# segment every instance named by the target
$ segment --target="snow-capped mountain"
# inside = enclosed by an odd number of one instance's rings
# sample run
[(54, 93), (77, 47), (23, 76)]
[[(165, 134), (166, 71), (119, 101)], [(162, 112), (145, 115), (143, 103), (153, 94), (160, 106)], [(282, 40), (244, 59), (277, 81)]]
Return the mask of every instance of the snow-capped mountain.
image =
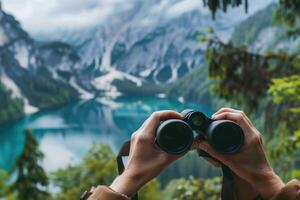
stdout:
[[(15, 20), (14, 17), (3, 12), (0, 4), (0, 89), (1, 102), (0, 123), (2, 119), (11, 118), (16, 119), (23, 113), (29, 113), (36, 112), (39, 108), (43, 109), (57, 106), (73, 100), (78, 96), (76, 90), (69, 86), (67, 82), (59, 77), (55, 77), (53, 71), (58, 72), (62, 65), (66, 68), (71, 69), (75, 64), (70, 62), (71, 59), (67, 52), (60, 52), (56, 63), (49, 62), (46, 58), (52, 55), (50, 54), (56, 50), (52, 45), (39, 45), (24, 31), (18, 21)], [(66, 47), (66, 51), (72, 51), (71, 47)], [(72, 56), (75, 57), (76, 53), (72, 52)], [(23, 106), (23, 111), (19, 108)]]
[(246, 16), (242, 8), (237, 10), (231, 10), (228, 14), (218, 13), (216, 22), (212, 18), (211, 14), (206, 8), (186, 6), (187, 1), (179, 0), (172, 1), (168, 0), (164, 1), (150, 0), (143, 2), (135, 0), (130, 0), (130, 6), (126, 9), (117, 10), (106, 20), (82, 29), (67, 29), (44, 35), (29, 35), (14, 17), (2, 11), (0, 2), (0, 83), (10, 92), (9, 99), (18, 98), (22, 99), (25, 112), (34, 112), (41, 108), (47, 108), (60, 105), (75, 99), (78, 95), (82, 98), (90, 98), (96, 96), (114, 97), (123, 94), (152, 95), (164, 92), (165, 85), (174, 82), (184, 75), (192, 70), (203, 61), (203, 53), (206, 47), (197, 40), (197, 36), (206, 33), (207, 27), (213, 27), (216, 33), (224, 40), (228, 40), (235, 26), (239, 24)]
[[(234, 27), (246, 17), (243, 9), (229, 11), (230, 14), (218, 13), (217, 21), (213, 20), (210, 12), (206, 8), (200, 7), (186, 7), (186, 1), (179, 0), (173, 1), (159, 1), (155, 0), (141, 1), (130, 0), (131, 9), (117, 10), (105, 21), (93, 26), (82, 29), (58, 31), (50, 35), (42, 36), (36, 35), (36, 39), (51, 40), (58, 40), (66, 42), (73, 45), (81, 58), (81, 64), (77, 69), (84, 78), (84, 82), (78, 81), (82, 91), (94, 93), (97, 91), (106, 96), (119, 95), (120, 93), (117, 85), (114, 84), (116, 80), (126, 82), (134, 90), (139, 90), (145, 84), (151, 84), (162, 85), (174, 82), (179, 78), (190, 71), (203, 60), (203, 52), (205, 47), (197, 41), (197, 36), (206, 32), (207, 27), (212, 26), (219, 35), (225, 40), (229, 38)], [(243, 17), (236, 18), (237, 14)]]

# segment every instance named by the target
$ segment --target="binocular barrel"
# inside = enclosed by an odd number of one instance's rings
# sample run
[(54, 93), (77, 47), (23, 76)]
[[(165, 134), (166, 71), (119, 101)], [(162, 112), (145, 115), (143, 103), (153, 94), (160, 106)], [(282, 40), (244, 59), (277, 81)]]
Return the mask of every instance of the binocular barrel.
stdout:
[(218, 152), (222, 154), (234, 154), (240, 149), (243, 144), (244, 140), (244, 134), (242, 130), (239, 125), (232, 121), (228, 120), (213, 120), (204, 115), (202, 112), (191, 110), (185, 110), (181, 113), (183, 117), (183, 120), (173, 119), (167, 120), (162, 122), (159, 126), (156, 133), (156, 142), (161, 149), (166, 152), (170, 154), (180, 154), (185, 152), (189, 150), (192, 145), (194, 138), (194, 131), (197, 133), (199, 138), (206, 140), (213, 149)]

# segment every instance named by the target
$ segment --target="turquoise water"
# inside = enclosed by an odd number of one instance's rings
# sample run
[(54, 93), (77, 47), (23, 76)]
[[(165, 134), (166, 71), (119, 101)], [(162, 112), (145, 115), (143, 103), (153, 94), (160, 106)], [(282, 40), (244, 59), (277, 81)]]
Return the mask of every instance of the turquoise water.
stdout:
[(199, 104), (184, 104), (172, 99), (166, 99), (154, 97), (147, 98), (127, 97), (122, 97), (113, 102), (107, 102), (106, 100), (96, 99), (78, 102), (73, 104), (67, 105), (59, 109), (45, 112), (40, 112), (26, 117), (20, 121), (5, 125), (0, 128), (0, 169), (10, 170), (13, 165), (17, 157), (20, 153), (23, 147), (24, 139), (24, 129), (31, 129), (40, 143), (40, 148), (45, 155), (45, 157), (43, 165), (47, 171), (52, 171), (79, 162), (90, 147), (93, 142), (97, 141), (109, 144), (116, 151), (125, 140), (129, 139), (131, 135), (153, 111), (169, 109), (180, 111), (187, 108), (198, 109), (209, 115), (211, 114), (210, 110), (206, 107)]

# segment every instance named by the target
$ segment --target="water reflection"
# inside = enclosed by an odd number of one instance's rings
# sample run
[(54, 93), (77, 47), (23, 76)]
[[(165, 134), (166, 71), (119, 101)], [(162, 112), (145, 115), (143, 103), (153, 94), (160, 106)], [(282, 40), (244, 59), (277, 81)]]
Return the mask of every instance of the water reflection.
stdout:
[(0, 127), (0, 168), (9, 170), (13, 165), (17, 157), (23, 148), (24, 138), (23, 129), (31, 129), (40, 142), (40, 149), (44, 152), (45, 156), (44, 165), (48, 172), (80, 161), (83, 156), (90, 147), (93, 141), (98, 141), (112, 145), (115, 152), (123, 142), (130, 137), (131, 133), (135, 131), (150, 114), (157, 110), (172, 109), (180, 111), (186, 108), (190, 108), (199, 109), (208, 114), (211, 114), (207, 108), (200, 105), (192, 104), (182, 104), (175, 100), (157, 98), (155, 97), (148, 98), (126, 97), (122, 97), (113, 102), (101, 99), (97, 99), (75, 103), (56, 110), (38, 113), (27, 117), (17, 122)]

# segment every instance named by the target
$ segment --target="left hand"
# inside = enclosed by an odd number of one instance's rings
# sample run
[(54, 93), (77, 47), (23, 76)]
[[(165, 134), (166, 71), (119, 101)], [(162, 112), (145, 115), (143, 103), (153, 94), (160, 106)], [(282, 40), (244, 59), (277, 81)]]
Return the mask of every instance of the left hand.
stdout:
[(155, 143), (155, 136), (156, 130), (162, 120), (163, 121), (170, 119), (180, 119), (182, 118), (180, 114), (176, 112), (172, 111), (160, 111), (158, 112), (154, 112), (134, 134), (132, 134), (130, 151), (127, 165), (123, 173), (118, 177), (115, 180), (110, 187), (115, 191), (125, 195), (129, 197), (133, 196), (143, 185), (155, 177), (168, 165), (183, 155), (172, 155), (168, 154), (160, 149)]
[(198, 142), (198, 148), (202, 149), (208, 153), (214, 158), (220, 161), (230, 168), (233, 172), (248, 183), (265, 199), (270, 199), (284, 187), (284, 184), (280, 178), (273, 170), (267, 159), (264, 147), (263, 140), (259, 131), (255, 128), (250, 120), (244, 112), (230, 108), (222, 108), (216, 113), (214, 115), (213, 119), (218, 120), (230, 120), (236, 122), (243, 130), (245, 137), (244, 144), (238, 153), (230, 155), (224, 155), (217, 152), (205, 141), (197, 140), (196, 143)]
[[(250, 200), (256, 199), (259, 195), (258, 191), (249, 183), (243, 179), (239, 177), (239, 176), (232, 172), (233, 174), (233, 180), (234, 192), (237, 198), (237, 199)], [(214, 158), (210, 157), (202, 157), (215, 167), (219, 169), (222, 165), (222, 163), (218, 160)]]

